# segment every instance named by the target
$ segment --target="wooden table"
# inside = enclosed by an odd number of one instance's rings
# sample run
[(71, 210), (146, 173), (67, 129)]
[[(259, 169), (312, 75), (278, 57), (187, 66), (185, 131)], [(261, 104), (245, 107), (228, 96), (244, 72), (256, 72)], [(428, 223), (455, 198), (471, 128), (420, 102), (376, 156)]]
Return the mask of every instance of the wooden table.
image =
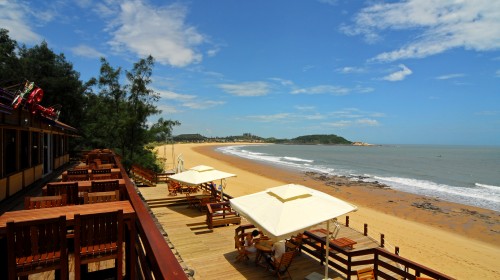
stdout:
[[(334, 239), (330, 239), (330, 244), (334, 245), (341, 248), (348, 248), (351, 250), (353, 249), (353, 245), (358, 243), (346, 237), (340, 237), (342, 238)], [(309, 232), (318, 237), (324, 239), (322, 240), (326, 239), (326, 236), (328, 233), (326, 229), (316, 229), (309, 231)]]
[[(41, 219), (57, 218), (62, 215), (66, 216), (67, 227), (74, 226), (74, 218), (75, 214), (91, 214), (114, 211), (123, 210), (123, 217), (128, 229), (129, 233), (124, 236), (129, 236), (125, 251), (127, 275), (130, 275), (129, 279), (135, 279), (135, 262), (136, 259), (135, 254), (135, 237), (136, 239), (135, 224), (136, 215), (132, 206), (128, 200), (124, 201), (120, 201), (92, 204), (76, 205), (48, 208), (25, 210), (6, 212), (0, 216), (0, 238), (5, 240), (6, 232), (6, 225), (8, 221), (13, 221), (17, 222)], [(7, 251), (3, 252), (0, 252), (1, 255), (6, 254), (1, 259), (6, 258)]]
[[(118, 178), (121, 178), (121, 172), (119, 168), (112, 168), (111, 170), (111, 174), (116, 175), (118, 175)], [(64, 183), (67, 179), (67, 171), (64, 171), (62, 174), (62, 180)], [(89, 169), (88, 172), (90, 176), (92, 172), (92, 169)]]
[(269, 240), (260, 240), (254, 245), (257, 250), (255, 259), (255, 263), (256, 265), (260, 264), (261, 260), (263, 255), (271, 253), (273, 248), (273, 241)]
[[(77, 181), (78, 185), (78, 191), (81, 192), (88, 192), (90, 191), (91, 183), (93, 181)], [(120, 191), (120, 193), (123, 193), (125, 188), (125, 180), (123, 179), (113, 179), (119, 181)], [(42, 189), (42, 193), (45, 197), (47, 190), (47, 186), (44, 186)], [(51, 184), (55, 185), (62, 184), (66, 184), (69, 182), (53, 182), (49, 184)], [(96, 180), (94, 181), (98, 181), (100, 180)]]

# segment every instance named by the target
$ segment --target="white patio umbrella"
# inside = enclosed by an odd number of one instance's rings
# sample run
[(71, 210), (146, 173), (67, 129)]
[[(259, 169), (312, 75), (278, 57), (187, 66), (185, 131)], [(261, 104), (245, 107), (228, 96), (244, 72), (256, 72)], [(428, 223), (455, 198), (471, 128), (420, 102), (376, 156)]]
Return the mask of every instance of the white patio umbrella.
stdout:
[[(217, 170), (212, 167), (203, 165), (199, 165), (191, 168), (183, 172), (168, 176), (168, 178), (172, 179), (181, 183), (187, 184), (189, 185), (196, 186), (201, 184), (218, 180), (221, 180), (221, 186), (223, 180), (227, 178), (234, 177), (237, 175)], [(221, 193), (221, 200), (223, 193), (223, 187)]]
[[(299, 185), (291, 184), (281, 186), (268, 189), (264, 191), (231, 199), (230, 202), (233, 209), (250, 222), (259, 228), (271, 238), (275, 240), (283, 240), (323, 222), (327, 221), (327, 227), (329, 231), (329, 220), (356, 210), (357, 207), (344, 201), (319, 191)], [(325, 271), (325, 279), (328, 279), (328, 262), (326, 262)], [(327, 260), (329, 250), (326, 251)]]

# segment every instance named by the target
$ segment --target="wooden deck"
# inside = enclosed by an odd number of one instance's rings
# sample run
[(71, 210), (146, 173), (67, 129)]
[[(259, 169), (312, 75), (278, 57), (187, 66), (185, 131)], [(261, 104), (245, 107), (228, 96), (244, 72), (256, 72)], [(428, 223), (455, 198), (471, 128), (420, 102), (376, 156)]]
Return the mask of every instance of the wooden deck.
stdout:
[[(150, 206), (153, 213), (167, 234), (169, 239), (189, 269), (194, 270), (194, 279), (201, 280), (218, 279), (276, 279), (269, 271), (262, 267), (255, 265), (253, 256), (247, 263), (243, 262), (235, 263), (236, 251), (234, 247), (234, 237), (236, 225), (215, 228), (211, 231), (205, 222), (205, 214), (196, 209), (189, 208), (185, 205), (169, 206), (169, 202), (185, 196), (181, 194), (177, 196), (168, 196), (168, 190), (165, 184), (159, 184), (154, 188), (140, 188), (140, 192)], [(289, 271), (293, 279), (303, 279), (313, 271), (324, 275), (324, 268), (316, 258), (304, 252), (294, 258)], [(380, 245), (372, 239), (350, 228), (342, 227), (337, 237), (346, 237), (357, 242), (353, 250), (359, 250), (377, 247)], [(345, 275), (329, 268), (329, 277), (333, 279), (346, 279)], [(248, 223), (243, 219), (242, 224)]]

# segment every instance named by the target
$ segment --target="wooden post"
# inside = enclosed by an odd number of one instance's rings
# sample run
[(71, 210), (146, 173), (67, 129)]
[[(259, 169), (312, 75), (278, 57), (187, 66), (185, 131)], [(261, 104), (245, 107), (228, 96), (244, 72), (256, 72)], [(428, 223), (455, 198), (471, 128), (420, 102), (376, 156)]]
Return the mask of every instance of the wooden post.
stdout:
[(397, 245), (395, 248), (395, 254), (398, 255), (399, 255), (399, 248)]
[(349, 216), (346, 216), (346, 227), (349, 227)]
[(384, 236), (385, 238), (384, 234), (381, 234), (381, 247), (384, 248), (385, 239)]
[(365, 222), (364, 227), (364, 235), (367, 236), (368, 234), (368, 226)]

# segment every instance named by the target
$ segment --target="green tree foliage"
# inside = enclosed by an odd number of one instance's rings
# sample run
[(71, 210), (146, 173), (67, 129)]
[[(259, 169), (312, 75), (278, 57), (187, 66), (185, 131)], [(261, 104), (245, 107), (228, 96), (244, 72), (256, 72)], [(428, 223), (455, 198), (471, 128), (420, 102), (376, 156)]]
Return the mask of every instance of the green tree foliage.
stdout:
[(88, 95), (89, 100), (85, 118), (84, 139), (88, 146), (96, 148), (111, 148), (120, 153), (126, 166), (135, 163), (160, 172), (155, 154), (145, 148), (147, 143), (155, 141), (159, 138), (164, 139), (171, 134), (172, 127), (181, 123), (175, 121), (165, 120), (161, 118), (149, 128), (147, 121), (150, 116), (160, 113), (155, 104), (160, 96), (150, 88), (152, 71), (154, 64), (154, 59), (150, 56), (145, 59), (141, 59), (136, 63), (131, 71), (124, 71), (128, 82), (125, 86), (120, 84), (120, 78), (123, 72), (121, 68), (115, 69), (103, 57), (101, 61), (100, 76), (94, 80), (98, 92)]
[(349, 141), (342, 137), (332, 134), (330, 135), (312, 135), (300, 136), (290, 140), (289, 143), (298, 144), (351, 144), (353, 143)]
[[(8, 30), (4, 29), (0, 29), (0, 84), (7, 86), (12, 84), (14, 77), (20, 76), (20, 68), (19, 61), (16, 55), (17, 42), (11, 39), (8, 35)], [(16, 84), (19, 81), (15, 81)]]

